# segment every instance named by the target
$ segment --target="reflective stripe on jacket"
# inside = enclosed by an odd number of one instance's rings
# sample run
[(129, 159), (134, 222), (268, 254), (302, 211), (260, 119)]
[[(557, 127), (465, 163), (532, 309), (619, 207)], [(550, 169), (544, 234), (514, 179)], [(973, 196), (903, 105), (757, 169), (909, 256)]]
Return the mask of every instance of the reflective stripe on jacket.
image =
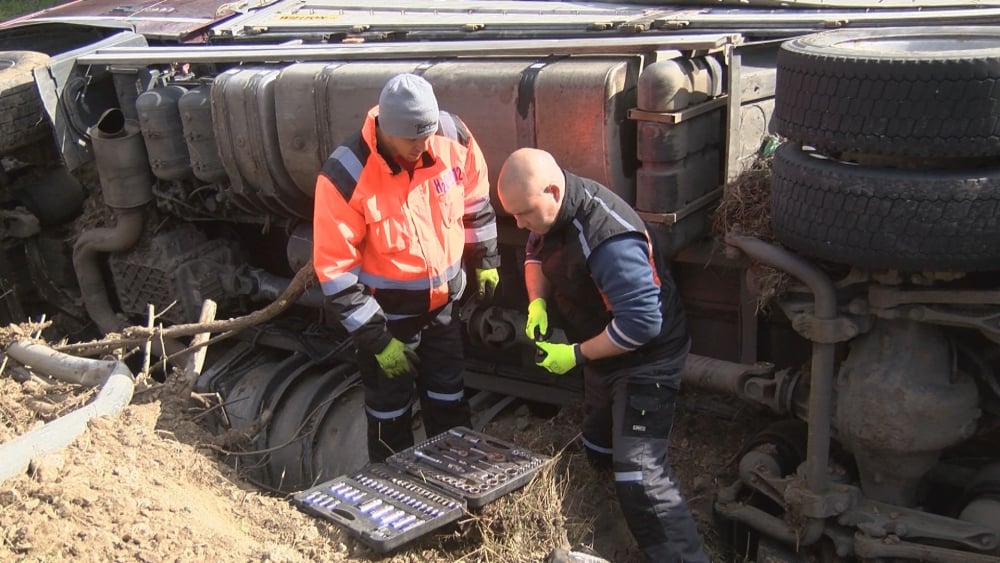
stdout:
[(377, 150), (376, 107), (369, 112), (359, 135), (335, 150), (322, 167), (316, 182), (314, 220), (314, 266), (328, 304), (360, 348), (378, 353), (390, 340), (385, 320), (412, 318), (436, 309), (457, 297), (464, 288), (463, 261), (472, 268), (489, 268), (499, 266), (495, 213), (490, 201), (486, 162), (476, 142), (460, 118), (441, 111), (439, 129), (412, 175)]

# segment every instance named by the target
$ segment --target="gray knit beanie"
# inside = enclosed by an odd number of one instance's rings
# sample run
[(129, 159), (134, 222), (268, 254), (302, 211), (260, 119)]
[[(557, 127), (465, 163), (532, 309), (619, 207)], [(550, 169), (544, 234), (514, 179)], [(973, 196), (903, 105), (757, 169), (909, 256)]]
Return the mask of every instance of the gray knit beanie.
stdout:
[(438, 127), (439, 113), (437, 101), (430, 83), (420, 76), (405, 73), (394, 76), (387, 82), (380, 94), (378, 122), (381, 129), (389, 135), (407, 138), (417, 138), (435, 133)]

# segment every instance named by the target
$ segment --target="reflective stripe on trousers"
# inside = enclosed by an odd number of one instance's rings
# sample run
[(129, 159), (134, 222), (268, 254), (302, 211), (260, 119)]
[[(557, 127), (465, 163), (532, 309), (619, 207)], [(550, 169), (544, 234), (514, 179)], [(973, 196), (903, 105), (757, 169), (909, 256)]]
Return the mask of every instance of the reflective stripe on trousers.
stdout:
[(676, 391), (686, 354), (678, 358), (658, 361), (627, 369), (602, 371), (591, 365), (585, 366), (585, 402), (586, 416), (583, 427), (584, 442), (591, 454), (599, 455), (610, 450), (613, 461), (617, 493), (624, 517), (638, 544), (650, 561), (668, 563), (700, 563), (708, 561), (694, 520), (671, 472), (668, 453), (670, 431), (672, 427)]
[[(415, 386), (418, 391), (427, 437), (433, 436), (455, 426), (471, 426), (469, 406), (464, 394), (464, 354), (459, 323), (452, 317), (451, 303), (438, 311), (420, 331), (408, 337), (402, 334), (395, 335), (409, 345), (415, 345), (419, 362), (414, 373), (400, 375), (390, 379), (382, 372), (373, 356), (358, 354), (358, 360), (364, 386), (365, 404), (370, 429), (368, 449), (371, 458), (384, 457), (386, 448), (390, 448), (389, 455), (414, 444), (409, 414)], [(381, 430), (377, 433), (370, 430), (376, 423)], [(395, 323), (390, 321), (389, 326), (392, 332)]]

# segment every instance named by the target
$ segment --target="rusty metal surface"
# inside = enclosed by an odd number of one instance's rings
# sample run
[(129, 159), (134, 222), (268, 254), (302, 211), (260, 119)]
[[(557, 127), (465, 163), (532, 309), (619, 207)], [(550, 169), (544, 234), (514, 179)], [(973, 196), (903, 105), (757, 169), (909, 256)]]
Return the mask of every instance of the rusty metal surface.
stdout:
[(101, 26), (131, 25), (136, 32), (149, 38), (167, 41), (200, 41), (204, 29), (235, 13), (226, 6), (232, 3), (221, 0), (76, 0), (71, 2), (20, 17), (1, 24), (0, 28), (15, 25), (56, 21)]
[(770, 30), (780, 32), (850, 26), (969, 24), (998, 16), (998, 10), (978, 3), (974, 6), (937, 2), (910, 2), (890, 10), (871, 10), (869, 6), (842, 2), (804, 5), (785, 2), (770, 6), (741, 2), (738, 7), (719, 6), (715, 1), (711, 7), (679, 7), (670, 2), (625, 3), (471, 0), (462, 1), (386, 0), (379, 2), (359, 2), (355, 0), (298, 0), (294, 2), (278, 2), (229, 21), (213, 30), (213, 34), (229, 37), (267, 33), (305, 34), (311, 31), (360, 33), (365, 32), (452, 32), (478, 34), (501, 28), (507, 31), (530, 31), (594, 32), (613, 29), (634, 32), (658, 30), (703, 29)]
[(715, 31), (741, 32), (748, 35), (779, 37), (832, 28), (925, 25), (980, 25), (1000, 23), (1000, 8), (995, 0), (972, 3), (928, 0), (893, 4), (895, 8), (874, 10), (848, 2), (779, 3), (742, 3), (735, 8), (724, 4), (701, 7), (664, 2), (568, 2), (493, 0), (384, 0), (377, 2), (358, 2), (354, 0), (255, 0), (228, 2), (221, 0), (77, 0), (0, 24), (0, 28), (32, 22), (65, 22), (103, 26), (127, 24), (152, 41), (175, 42), (248, 42), (298, 40), (309, 42), (351, 41), (390, 41), (432, 39), (485, 39), (579, 37), (640, 33), (663, 34)]

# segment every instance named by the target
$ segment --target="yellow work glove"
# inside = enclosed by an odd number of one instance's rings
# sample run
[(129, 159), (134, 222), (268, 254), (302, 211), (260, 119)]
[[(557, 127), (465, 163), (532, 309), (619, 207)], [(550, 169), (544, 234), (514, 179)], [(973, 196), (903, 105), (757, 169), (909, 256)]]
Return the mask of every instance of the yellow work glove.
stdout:
[(526, 335), (533, 340), (546, 340), (550, 335), (548, 325), (547, 309), (546, 300), (543, 298), (536, 298), (529, 303), (527, 312)]
[(536, 364), (555, 374), (560, 375), (564, 374), (579, 365), (585, 364), (585, 359), (581, 352), (579, 344), (565, 344), (542, 342), (536, 342)]
[(495, 290), (499, 283), (499, 274), (497, 268), (481, 269), (475, 269), (478, 286), (478, 290), (476, 298), (481, 301), (492, 299), (494, 295)]
[(388, 345), (380, 352), (374, 355), (379, 365), (388, 378), (391, 379), (399, 375), (414, 371), (413, 363), (410, 358), (415, 359), (415, 352), (406, 347), (404, 343), (396, 338), (392, 338)]

